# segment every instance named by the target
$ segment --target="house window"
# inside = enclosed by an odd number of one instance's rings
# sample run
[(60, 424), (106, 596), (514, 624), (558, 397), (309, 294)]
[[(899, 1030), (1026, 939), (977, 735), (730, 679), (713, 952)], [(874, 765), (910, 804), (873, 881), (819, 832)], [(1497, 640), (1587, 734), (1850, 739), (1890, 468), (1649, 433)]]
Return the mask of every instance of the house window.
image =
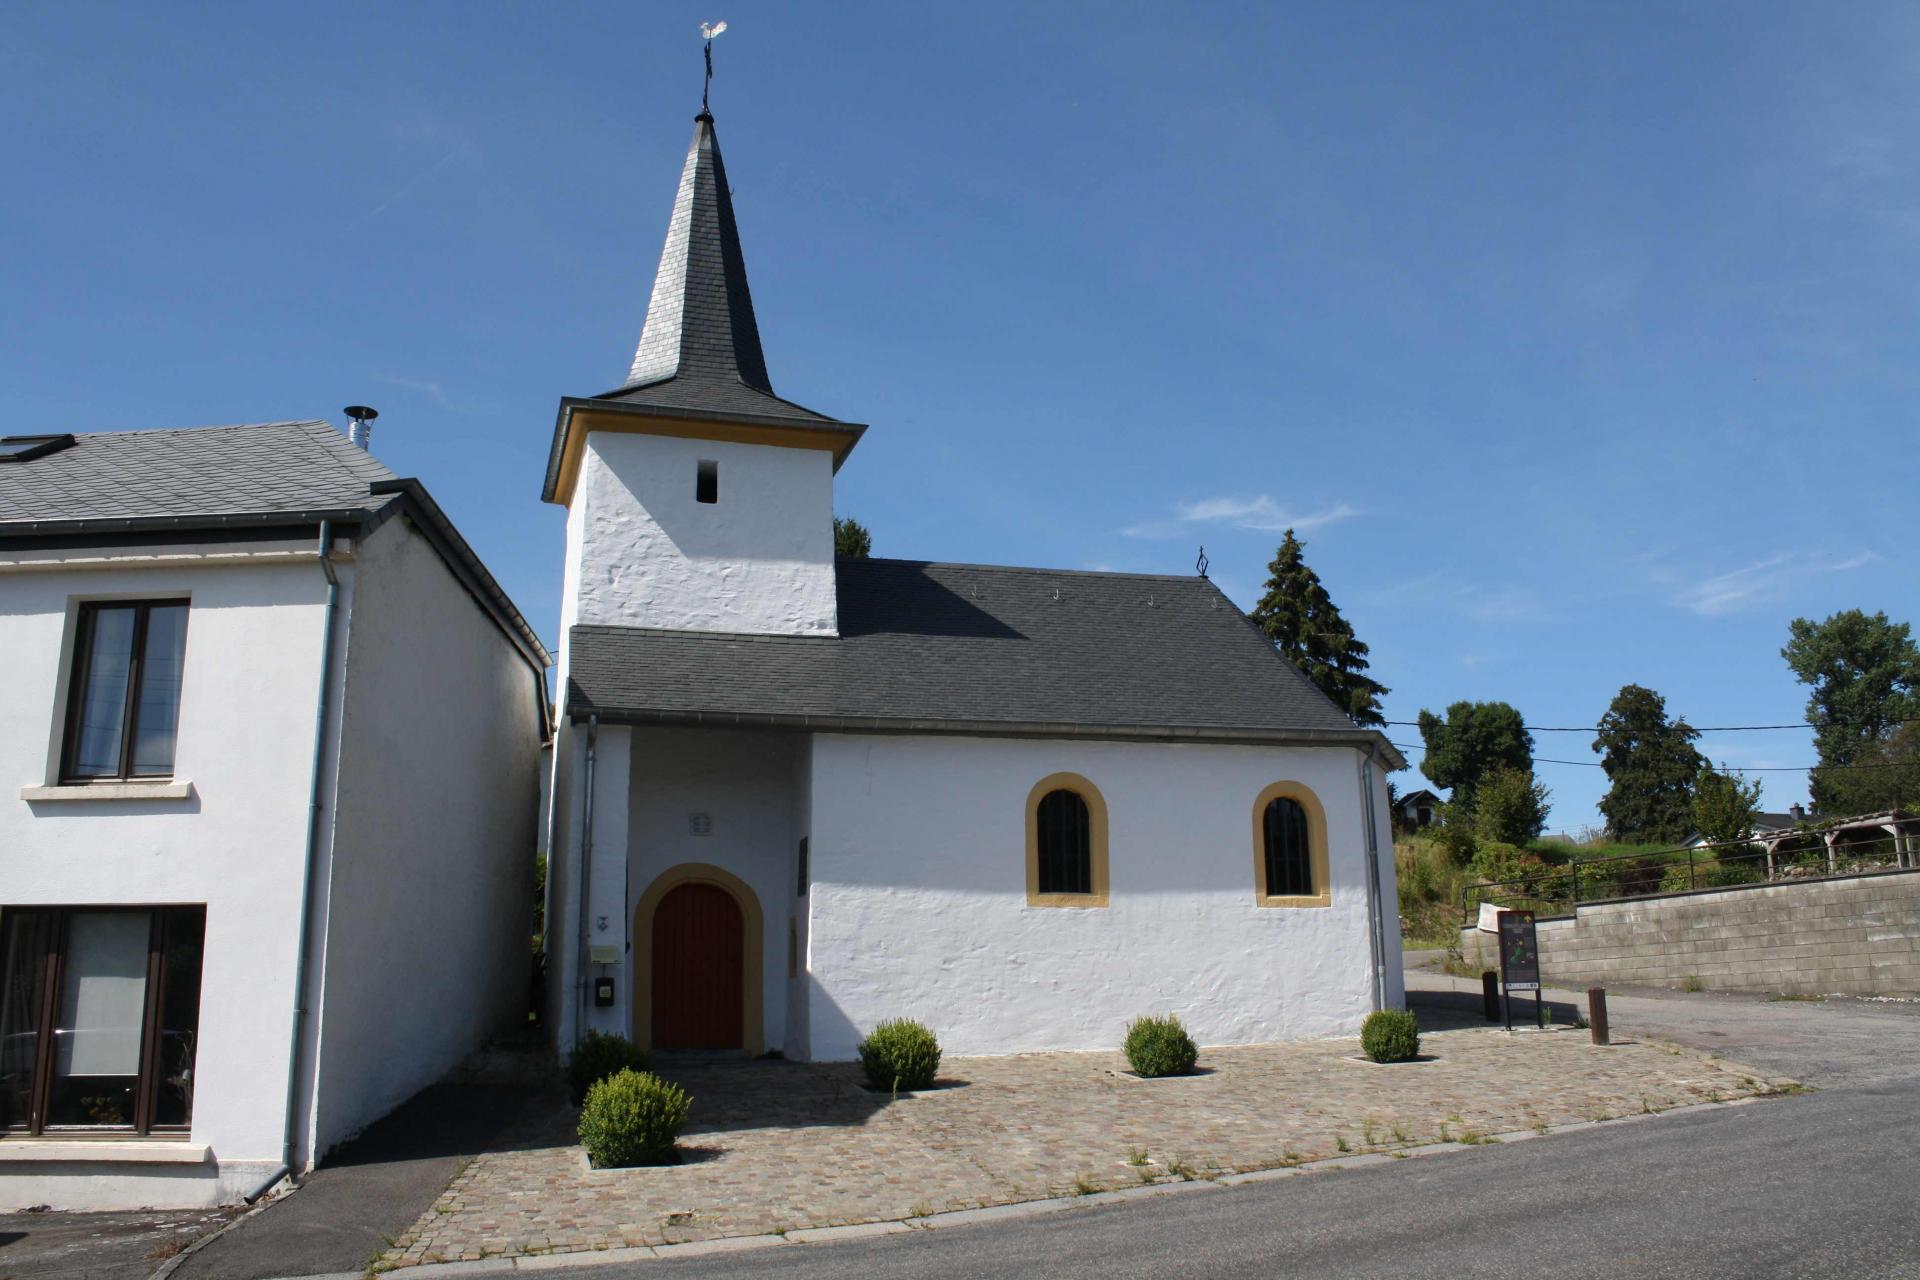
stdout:
[(32, 1134), (95, 1131), (158, 1134), (187, 1132), (192, 1115), (205, 911), (198, 906), (155, 908), (8, 908), (0, 912), (0, 1129)]
[(1041, 780), (1030, 793), (1027, 804), (1027, 884), (1029, 905), (1074, 907), (1105, 906), (1108, 900), (1107, 815), (1103, 797), (1090, 781), (1076, 774), (1055, 774)]
[(173, 771), (188, 609), (186, 601), (86, 603), (79, 612), (62, 766), (62, 781), (75, 782), (171, 777)]
[(1298, 783), (1283, 782), (1267, 787), (1257, 798), (1252, 816), (1257, 905), (1276, 907), (1303, 907), (1326, 906), (1331, 903), (1324, 810), (1312, 791)]
[(696, 490), (696, 501), (703, 504), (715, 504), (718, 500), (718, 461), (708, 460), (700, 460), (697, 465)]

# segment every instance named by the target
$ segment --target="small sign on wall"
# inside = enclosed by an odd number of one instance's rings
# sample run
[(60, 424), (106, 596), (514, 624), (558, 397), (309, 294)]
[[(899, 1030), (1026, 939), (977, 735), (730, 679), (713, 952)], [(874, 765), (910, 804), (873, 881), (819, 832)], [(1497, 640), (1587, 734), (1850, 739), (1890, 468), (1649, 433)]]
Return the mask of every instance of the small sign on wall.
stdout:
[(691, 835), (704, 837), (712, 835), (712, 815), (707, 812), (691, 812), (689, 816), (689, 830)]

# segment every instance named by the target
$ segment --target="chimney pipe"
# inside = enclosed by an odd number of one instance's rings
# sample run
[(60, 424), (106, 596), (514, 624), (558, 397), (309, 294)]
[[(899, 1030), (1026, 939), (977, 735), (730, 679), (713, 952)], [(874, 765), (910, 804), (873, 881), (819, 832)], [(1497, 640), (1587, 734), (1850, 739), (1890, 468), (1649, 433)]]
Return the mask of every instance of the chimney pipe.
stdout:
[(361, 405), (349, 405), (343, 411), (352, 422), (348, 435), (349, 442), (370, 453), (371, 424), (379, 415), (376, 409)]
[(1796, 802), (1790, 808), (1790, 812), (1793, 818), (1797, 821), (1804, 820), (1806, 813), (1805, 809), (1800, 803)]

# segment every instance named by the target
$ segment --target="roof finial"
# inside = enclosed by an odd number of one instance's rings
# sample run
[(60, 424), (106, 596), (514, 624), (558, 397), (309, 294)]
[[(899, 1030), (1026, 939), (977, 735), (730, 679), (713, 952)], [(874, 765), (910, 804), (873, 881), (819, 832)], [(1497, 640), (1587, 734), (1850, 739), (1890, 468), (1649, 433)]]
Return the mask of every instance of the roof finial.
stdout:
[(1205, 552), (1204, 545), (1200, 545), (1199, 551), (1196, 563), (1196, 569), (1198, 576), (1204, 579), (1208, 577), (1209, 560)]
[(704, 40), (705, 70), (705, 82), (703, 86), (702, 107), (702, 116), (709, 116), (710, 112), (708, 103), (710, 87), (713, 74), (712, 51), (712, 40), (726, 30), (728, 25), (724, 20), (713, 23), (701, 23), (700, 30)]

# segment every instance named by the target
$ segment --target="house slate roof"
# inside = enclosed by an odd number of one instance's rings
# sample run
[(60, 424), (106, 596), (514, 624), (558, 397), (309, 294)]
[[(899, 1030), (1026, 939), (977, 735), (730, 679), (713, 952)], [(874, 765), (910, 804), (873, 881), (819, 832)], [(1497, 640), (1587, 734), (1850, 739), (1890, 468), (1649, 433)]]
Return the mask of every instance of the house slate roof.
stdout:
[(1423, 788), (1398, 797), (1397, 804), (1403, 808), (1424, 802), (1430, 805), (1445, 805), (1444, 801), (1433, 791)]
[(1275, 650), (1208, 579), (865, 559), (837, 561), (839, 637), (764, 636), (583, 625), (571, 629), (566, 706), (571, 717), (637, 723), (785, 725), (810, 728), (1375, 745), (1393, 766), (1404, 762), (1382, 735), (1358, 727)]
[(189, 518), (333, 511), (374, 513), (392, 498), (369, 494), (370, 483), (397, 479), (391, 470), (322, 421), (291, 421), (252, 425), (74, 434), (74, 444), (28, 462), (0, 465), (0, 536), (46, 532), (84, 522), (164, 523)]
[(304, 420), (245, 425), (73, 434), (73, 444), (27, 461), (0, 464), (0, 548), (130, 538), (176, 542), (232, 537), (237, 529), (289, 530), (326, 521), (364, 536), (394, 515), (407, 515), (466, 589), (531, 663), (544, 668), (552, 660), (531, 626), (418, 480), (399, 476), (324, 421)]

